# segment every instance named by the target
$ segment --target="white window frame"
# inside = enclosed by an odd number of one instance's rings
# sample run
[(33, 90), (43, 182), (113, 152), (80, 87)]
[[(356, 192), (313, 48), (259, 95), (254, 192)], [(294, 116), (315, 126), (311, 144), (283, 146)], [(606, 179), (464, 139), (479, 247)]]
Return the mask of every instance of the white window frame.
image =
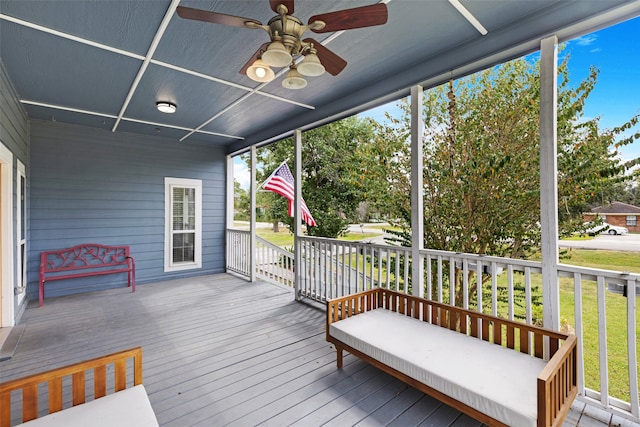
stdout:
[(629, 226), (637, 226), (637, 216), (635, 215), (627, 215), (626, 218), (626, 225)]
[[(198, 269), (202, 267), (202, 180), (169, 177), (165, 177), (165, 254), (164, 271), (169, 272), (194, 269)], [(195, 219), (194, 242), (194, 261), (174, 263), (172, 258), (173, 252), (172, 205), (174, 188), (186, 188), (195, 189)]]
[[(16, 201), (17, 205), (16, 210), (16, 255), (17, 261), (16, 280), (16, 284), (19, 294), (25, 293), (27, 282), (27, 272), (26, 259), (23, 260), (21, 246), (24, 245), (24, 250), (25, 258), (28, 251), (26, 234), (27, 230), (26, 220), (27, 214), (26, 183), (26, 170), (24, 165), (20, 160), (16, 160), (17, 165), (16, 182)], [(25, 182), (24, 194), (22, 194), (23, 190), (20, 183), (23, 178)], [(23, 218), (21, 209), (23, 201), (24, 197), (24, 218)]]

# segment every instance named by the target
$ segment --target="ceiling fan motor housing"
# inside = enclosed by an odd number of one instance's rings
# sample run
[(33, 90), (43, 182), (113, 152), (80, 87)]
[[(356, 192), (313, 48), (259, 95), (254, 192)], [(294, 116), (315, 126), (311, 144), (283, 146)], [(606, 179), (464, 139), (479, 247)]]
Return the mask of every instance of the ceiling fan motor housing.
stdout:
[(271, 40), (280, 40), (284, 46), (288, 49), (292, 56), (298, 55), (300, 53), (301, 45), (301, 37), (308, 27), (306, 27), (297, 17), (290, 15), (285, 15), (283, 16), (276, 16), (271, 19), (268, 24)]

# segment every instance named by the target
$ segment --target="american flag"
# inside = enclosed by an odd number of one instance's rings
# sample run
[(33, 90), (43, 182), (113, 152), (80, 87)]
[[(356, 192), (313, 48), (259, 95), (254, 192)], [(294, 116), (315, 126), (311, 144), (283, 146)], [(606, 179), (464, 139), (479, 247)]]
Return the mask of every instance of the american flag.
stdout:
[[(294, 217), (294, 189), (295, 181), (293, 176), (286, 163), (285, 162), (280, 165), (266, 181), (263, 185), (264, 189), (274, 192), (288, 199), (288, 212), (289, 216)], [(301, 204), (302, 218), (307, 225), (312, 226), (316, 226), (316, 223), (309, 210), (303, 198)]]

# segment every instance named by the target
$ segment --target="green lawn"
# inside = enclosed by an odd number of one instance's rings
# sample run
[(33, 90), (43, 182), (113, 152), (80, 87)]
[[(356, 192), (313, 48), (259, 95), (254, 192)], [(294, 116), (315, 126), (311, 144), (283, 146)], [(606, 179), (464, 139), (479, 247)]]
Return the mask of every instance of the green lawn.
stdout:
[[(626, 297), (605, 291), (606, 333), (609, 379), (609, 395), (625, 401), (630, 400), (629, 387), (626, 327), (627, 319)], [(582, 290), (582, 311), (584, 350), (585, 386), (600, 390), (599, 332), (597, 298), (597, 284), (593, 282), (583, 281)], [(599, 250), (582, 250), (574, 249), (569, 252), (571, 258), (560, 260), (565, 264), (610, 270), (640, 273), (640, 253)], [(570, 333), (575, 333), (575, 300), (573, 278), (560, 278), (560, 308), (561, 326)], [(540, 274), (531, 274), (531, 283), (534, 295), (540, 295), (542, 279)], [(640, 342), (640, 304), (636, 304), (636, 342)], [(507, 275), (503, 273), (498, 279), (498, 287), (506, 292), (508, 283)], [(515, 286), (524, 286), (524, 278), (520, 275), (514, 275)], [(506, 317), (507, 311), (506, 303), (500, 303), (498, 311)], [(516, 308), (516, 313), (524, 314), (524, 308)], [(485, 311), (491, 312), (490, 304), (485, 303)]]
[[(606, 332), (608, 351), (609, 383), (609, 394), (622, 400), (629, 401), (629, 382), (627, 370), (628, 365), (626, 327), (627, 319), (626, 298), (621, 295), (605, 292)], [(599, 337), (598, 327), (597, 286), (595, 282), (584, 282), (582, 288), (583, 326), (585, 377), (585, 383), (588, 388), (600, 389), (600, 371), (598, 355)], [(572, 250), (570, 259), (561, 261), (562, 263), (596, 268), (640, 273), (640, 253), (634, 252), (621, 252), (601, 250)], [(571, 325), (575, 325), (574, 314), (575, 299), (572, 279), (564, 278), (560, 280), (560, 293), (561, 315)], [(640, 341), (640, 305), (636, 303), (636, 343)]]
[[(285, 226), (277, 233), (273, 232), (273, 230), (269, 228), (259, 228), (257, 231), (257, 235), (266, 240), (280, 247), (293, 247), (294, 238), (292, 232), (291, 234)], [(368, 239), (380, 235), (375, 233), (362, 233), (358, 232), (356, 233), (348, 233), (344, 236), (340, 236), (339, 240), (348, 241), (359, 241)]]

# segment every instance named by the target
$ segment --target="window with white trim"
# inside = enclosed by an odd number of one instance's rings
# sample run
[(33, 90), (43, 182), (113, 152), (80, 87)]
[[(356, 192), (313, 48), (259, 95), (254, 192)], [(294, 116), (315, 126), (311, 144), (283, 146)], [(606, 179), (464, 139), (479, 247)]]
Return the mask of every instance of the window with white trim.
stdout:
[(636, 226), (637, 224), (637, 217), (634, 215), (627, 215), (626, 218), (626, 225), (629, 226)]
[(165, 184), (165, 271), (171, 271), (201, 268), (202, 261), (201, 248), (202, 198), (202, 180), (165, 177)]

